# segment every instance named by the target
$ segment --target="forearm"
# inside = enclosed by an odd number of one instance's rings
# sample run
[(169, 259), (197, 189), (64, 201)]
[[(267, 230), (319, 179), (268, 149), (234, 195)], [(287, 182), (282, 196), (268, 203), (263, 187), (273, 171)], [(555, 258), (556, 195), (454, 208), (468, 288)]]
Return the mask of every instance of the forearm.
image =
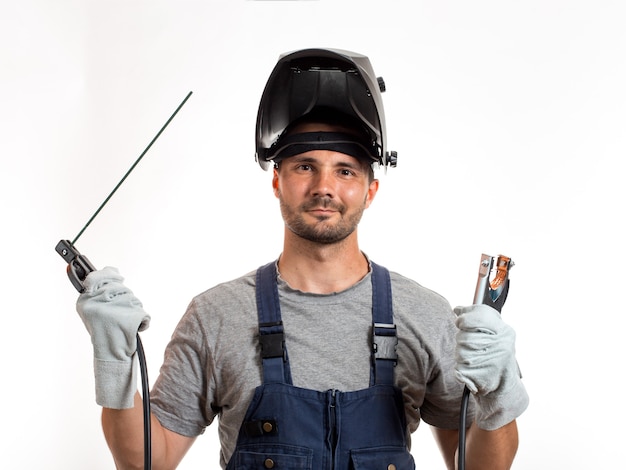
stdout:
[(491, 431), (486, 431), (480, 428), (474, 423), (469, 430), (467, 437), (465, 454), (466, 470), (507, 470), (511, 468), (518, 446), (518, 434), (516, 420), (498, 429)]
[[(126, 409), (117, 409), (103, 408), (102, 415), (102, 425), (105, 437), (116, 464), (118, 470), (144, 469), (144, 434), (143, 403), (140, 395), (137, 391), (134, 397), (134, 407)], [(159, 464), (164, 458), (158, 453), (165, 448), (162, 442), (158, 441), (164, 436), (160, 430), (160, 425), (156, 419), (152, 418), (151, 423), (153, 468), (160, 468)]]
[(134, 395), (134, 404), (133, 408), (121, 409), (102, 408), (102, 424), (104, 435), (115, 462), (118, 469), (138, 469), (143, 468), (144, 462), (144, 433), (142, 404), (142, 400), (138, 392)]

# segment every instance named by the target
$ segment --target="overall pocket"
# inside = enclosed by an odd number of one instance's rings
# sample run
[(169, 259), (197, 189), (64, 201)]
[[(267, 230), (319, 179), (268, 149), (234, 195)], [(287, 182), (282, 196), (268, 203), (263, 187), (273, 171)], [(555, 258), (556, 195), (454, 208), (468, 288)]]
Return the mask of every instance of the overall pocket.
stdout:
[(233, 456), (227, 468), (230, 470), (262, 470), (266, 469), (289, 470), (312, 470), (312, 464), (313, 452), (310, 448), (285, 445), (245, 445), (238, 449)]
[(351, 456), (352, 468), (355, 470), (414, 470), (415, 466), (414, 459), (407, 449), (402, 447), (381, 447), (374, 448), (351, 450)]

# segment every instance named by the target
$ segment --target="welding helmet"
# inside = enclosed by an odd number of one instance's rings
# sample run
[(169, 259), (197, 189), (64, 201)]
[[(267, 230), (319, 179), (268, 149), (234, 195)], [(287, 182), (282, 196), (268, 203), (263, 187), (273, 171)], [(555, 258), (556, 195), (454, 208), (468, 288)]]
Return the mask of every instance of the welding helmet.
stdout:
[[(278, 161), (283, 150), (294, 141), (284, 132), (291, 124), (308, 115), (318, 113), (322, 109), (358, 123), (367, 138), (359, 140), (357, 145), (364, 148), (369, 160), (382, 166), (397, 166), (397, 153), (386, 149), (386, 127), (381, 93), (385, 91), (384, 81), (375, 75), (369, 59), (361, 54), (337, 49), (305, 49), (281, 55), (266, 84), (259, 106), (256, 125), (256, 159), (263, 169), (267, 170), (273, 162)], [(301, 144), (333, 149), (332, 144), (350, 145), (355, 143), (334, 139), (330, 136), (321, 144), (310, 142), (298, 142)]]

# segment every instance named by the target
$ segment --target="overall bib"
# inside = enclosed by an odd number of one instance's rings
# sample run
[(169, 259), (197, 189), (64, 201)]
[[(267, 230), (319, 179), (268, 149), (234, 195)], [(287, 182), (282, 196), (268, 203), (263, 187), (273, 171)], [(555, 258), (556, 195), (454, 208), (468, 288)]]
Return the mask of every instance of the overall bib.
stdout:
[(348, 392), (336, 390), (318, 391), (296, 387), (292, 383), (279, 304), (275, 265), (273, 262), (257, 270), (257, 300), (263, 373), (263, 384), (256, 389), (240, 430), (236, 448), (228, 465), (227, 470), (275, 469), (281, 470), (412, 470), (416, 467), (407, 447), (405, 416), (401, 391), (394, 386), (393, 375), (396, 360), (397, 335), (393, 319), (390, 277), (386, 269), (372, 263), (372, 314), (373, 322), (371, 371), (369, 388)]

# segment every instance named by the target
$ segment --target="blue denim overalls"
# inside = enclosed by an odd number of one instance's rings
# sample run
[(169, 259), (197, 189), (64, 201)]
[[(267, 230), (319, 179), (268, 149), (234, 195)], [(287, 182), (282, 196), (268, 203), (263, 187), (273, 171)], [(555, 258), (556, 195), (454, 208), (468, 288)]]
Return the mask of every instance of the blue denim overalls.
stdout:
[(393, 373), (396, 362), (397, 335), (393, 320), (390, 277), (386, 269), (372, 263), (373, 318), (371, 387), (357, 391), (343, 392), (336, 390), (318, 391), (294, 387), (292, 383), (279, 305), (275, 263), (271, 262), (257, 271), (257, 300), (263, 373), (263, 384), (257, 388), (245, 416), (238, 438), (236, 449), (227, 467), (228, 470), (274, 469), (281, 470), (412, 470), (416, 467), (407, 447), (405, 419), (402, 394), (393, 384)]

